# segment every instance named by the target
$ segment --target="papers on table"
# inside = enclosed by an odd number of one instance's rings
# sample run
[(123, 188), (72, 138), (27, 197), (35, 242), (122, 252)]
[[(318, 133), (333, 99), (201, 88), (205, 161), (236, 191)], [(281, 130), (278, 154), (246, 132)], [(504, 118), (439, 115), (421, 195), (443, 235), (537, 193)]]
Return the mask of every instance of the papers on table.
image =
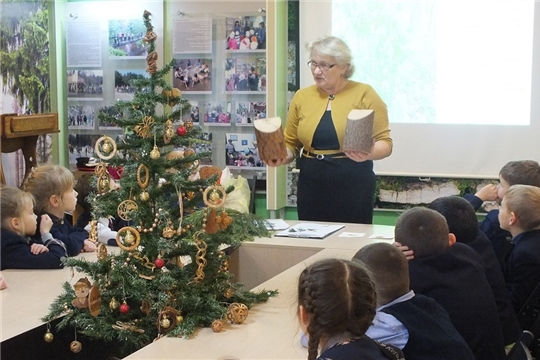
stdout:
[(282, 219), (267, 219), (266, 221), (267, 225), (266, 226), (268, 230), (276, 230), (276, 231), (288, 229), (291, 226)]
[(346, 225), (340, 224), (329, 224), (307, 223), (301, 223), (293, 226), (283, 231), (277, 232), (274, 236), (301, 238), (322, 239), (331, 234), (343, 228)]

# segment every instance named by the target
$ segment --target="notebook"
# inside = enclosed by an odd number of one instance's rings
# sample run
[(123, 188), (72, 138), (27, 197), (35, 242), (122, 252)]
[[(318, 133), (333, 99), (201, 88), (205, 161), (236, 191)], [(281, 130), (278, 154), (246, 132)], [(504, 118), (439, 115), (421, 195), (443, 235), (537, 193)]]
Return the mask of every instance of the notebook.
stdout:
[(322, 239), (335, 232), (343, 228), (346, 225), (340, 224), (330, 224), (308, 223), (300, 223), (291, 227), (286, 230), (280, 231), (274, 234), (275, 236), (286, 237), (303, 238), (318, 239)]

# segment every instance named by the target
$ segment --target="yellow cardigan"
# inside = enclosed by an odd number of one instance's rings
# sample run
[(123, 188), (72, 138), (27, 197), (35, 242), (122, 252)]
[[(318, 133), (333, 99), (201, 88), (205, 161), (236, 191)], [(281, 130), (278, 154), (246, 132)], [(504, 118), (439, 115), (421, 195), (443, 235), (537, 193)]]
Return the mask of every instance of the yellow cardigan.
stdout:
[[(318, 150), (317, 154), (329, 154), (341, 152), (342, 144), (349, 112), (354, 109), (374, 109), (373, 138), (377, 141), (386, 141), (392, 149), (393, 144), (390, 136), (390, 132), (387, 109), (386, 105), (373, 88), (369, 85), (353, 81), (349, 81), (345, 88), (336, 94), (331, 106), (332, 117), (340, 145), (340, 150)], [(315, 152), (311, 145), (314, 133), (326, 109), (329, 99), (327, 94), (319, 89), (316, 84), (296, 91), (289, 108), (286, 126), (284, 132), (286, 146), (291, 149), (296, 157), (303, 146), (306, 151)]]

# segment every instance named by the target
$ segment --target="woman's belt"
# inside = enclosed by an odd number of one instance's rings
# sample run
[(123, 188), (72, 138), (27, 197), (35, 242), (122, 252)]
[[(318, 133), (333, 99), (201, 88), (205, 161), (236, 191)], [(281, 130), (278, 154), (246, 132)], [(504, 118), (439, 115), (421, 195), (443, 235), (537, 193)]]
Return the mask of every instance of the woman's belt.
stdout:
[(347, 156), (342, 152), (330, 154), (318, 154), (310, 152), (303, 150), (302, 152), (302, 156), (310, 158), (315, 158), (319, 160), (329, 159), (340, 158), (347, 158)]

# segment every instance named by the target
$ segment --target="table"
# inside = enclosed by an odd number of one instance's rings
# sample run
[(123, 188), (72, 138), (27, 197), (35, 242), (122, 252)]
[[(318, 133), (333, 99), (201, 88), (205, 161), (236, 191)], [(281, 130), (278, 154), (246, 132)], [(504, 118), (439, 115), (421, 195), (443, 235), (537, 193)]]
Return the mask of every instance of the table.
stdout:
[[(251, 309), (245, 322), (239, 325), (227, 325), (221, 333), (214, 333), (208, 328), (200, 329), (191, 339), (163, 338), (145, 347), (125, 358), (129, 360), (166, 359), (218, 359), (222, 360), (245, 359), (307, 359), (307, 350), (300, 345), (300, 331), (296, 315), (297, 307), (296, 303), (297, 279), (301, 272), (308, 264), (321, 259), (332, 257), (350, 259), (362, 247), (368, 244), (382, 241), (393, 242), (393, 227), (347, 224), (345, 228), (322, 240), (290, 238), (259, 238), (252, 242), (245, 242), (238, 250), (238, 280), (252, 284), (268, 277), (253, 290), (265, 290), (279, 289), (279, 295), (262, 304), (257, 304)], [(363, 238), (347, 238), (338, 236), (344, 232), (366, 233)], [(370, 235), (378, 235), (380, 238), (370, 239)], [(295, 222), (286, 221), (291, 224)]]

